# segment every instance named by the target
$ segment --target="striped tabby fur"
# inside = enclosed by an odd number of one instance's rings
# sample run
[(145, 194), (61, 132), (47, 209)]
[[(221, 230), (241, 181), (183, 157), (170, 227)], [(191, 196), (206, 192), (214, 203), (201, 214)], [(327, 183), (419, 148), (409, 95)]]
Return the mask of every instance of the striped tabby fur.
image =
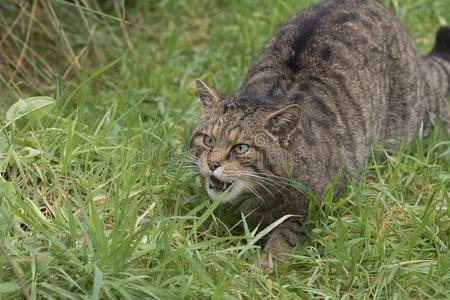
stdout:
[[(206, 180), (206, 188), (212, 198), (223, 197), (225, 211), (230, 214), (241, 211), (248, 215), (248, 221), (255, 226), (260, 222), (265, 226), (288, 214), (298, 215), (288, 219), (272, 231), (265, 246), (263, 265), (268, 266), (268, 252), (281, 261), (287, 252), (298, 244), (302, 235), (302, 223), (307, 216), (308, 197), (289, 186), (287, 177), (292, 176), (320, 197), (329, 183), (341, 169), (345, 169), (354, 177), (368, 161), (370, 144), (389, 139), (410, 138), (422, 122), (427, 129), (433, 117), (449, 120), (448, 99), (450, 88), (450, 28), (444, 27), (438, 31), (435, 48), (428, 56), (421, 57), (417, 55), (413, 42), (395, 18), (374, 0), (330, 0), (302, 11), (282, 26), (268, 42), (248, 73), (241, 88), (231, 96), (224, 96), (202, 82), (197, 80), (198, 92), (203, 105), (203, 115), (191, 138), (192, 160)], [(234, 211), (226, 211), (233, 205)]]

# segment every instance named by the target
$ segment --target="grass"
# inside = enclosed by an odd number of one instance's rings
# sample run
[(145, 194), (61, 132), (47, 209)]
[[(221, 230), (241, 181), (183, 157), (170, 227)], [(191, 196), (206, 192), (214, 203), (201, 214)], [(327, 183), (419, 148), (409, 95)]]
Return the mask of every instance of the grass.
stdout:
[[(373, 299), (450, 299), (450, 277), (450, 144), (448, 134), (438, 126), (425, 138), (419, 130), (416, 138), (393, 153), (375, 146), (372, 159), (357, 182), (349, 184), (347, 193), (335, 201), (326, 196), (320, 210), (311, 213), (308, 229), (312, 241), (293, 253), (289, 261), (270, 274), (256, 269), (260, 253), (259, 246), (246, 246), (253, 239), (248, 230), (238, 236), (220, 222), (215, 205), (209, 201), (199, 180), (188, 171), (186, 156), (186, 140), (201, 111), (194, 92), (193, 79), (200, 77), (227, 93), (237, 88), (252, 60), (272, 33), (290, 16), (312, 1), (201, 1), (126, 1), (82, 1), (84, 5), (61, 0), (35, 1), (8, 1), (0, 3), (0, 71), (2, 131), (0, 146), (1, 177), (0, 182), (0, 299), (124, 299), (147, 298), (174, 299)], [(397, 15), (416, 41), (422, 54), (432, 47), (435, 29), (450, 20), (447, 1), (383, 0), (384, 4)], [(57, 100), (54, 109), (42, 118), (27, 116), (9, 124), (3, 117), (8, 108), (20, 98), (40, 95), (50, 96)]]

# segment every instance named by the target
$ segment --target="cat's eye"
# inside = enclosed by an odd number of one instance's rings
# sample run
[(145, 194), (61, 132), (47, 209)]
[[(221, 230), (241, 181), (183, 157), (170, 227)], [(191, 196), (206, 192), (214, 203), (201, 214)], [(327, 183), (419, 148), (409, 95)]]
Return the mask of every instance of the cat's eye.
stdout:
[(242, 154), (246, 153), (249, 149), (249, 146), (246, 144), (238, 144), (233, 147), (233, 151), (237, 154)]
[(211, 137), (210, 137), (207, 135), (205, 135), (203, 141), (204, 144), (208, 147), (212, 147), (214, 146), (214, 142)]

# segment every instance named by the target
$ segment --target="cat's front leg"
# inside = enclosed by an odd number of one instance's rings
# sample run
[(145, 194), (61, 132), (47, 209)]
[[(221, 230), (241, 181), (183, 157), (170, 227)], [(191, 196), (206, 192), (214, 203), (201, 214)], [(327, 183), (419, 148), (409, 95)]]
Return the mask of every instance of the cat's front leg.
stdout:
[[(268, 269), (284, 262), (288, 254), (305, 238), (303, 227), (299, 219), (300, 218), (290, 218), (278, 226), (273, 231), (269, 236), (268, 240), (265, 245), (263, 252), (261, 256), (261, 267), (264, 269)], [(272, 260), (269, 258), (272, 257)]]

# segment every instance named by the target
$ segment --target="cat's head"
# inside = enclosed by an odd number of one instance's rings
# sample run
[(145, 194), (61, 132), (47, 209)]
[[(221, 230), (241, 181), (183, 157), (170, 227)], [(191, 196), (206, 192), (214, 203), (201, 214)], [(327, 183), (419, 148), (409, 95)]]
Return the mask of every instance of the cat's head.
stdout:
[(216, 199), (227, 190), (224, 195), (224, 202), (229, 202), (250, 195), (260, 198), (268, 192), (272, 192), (277, 181), (276, 175), (289, 164), (289, 150), (292, 133), (296, 130), (300, 118), (299, 106), (294, 104), (283, 107), (275, 107), (262, 99), (250, 96), (223, 96), (200, 80), (196, 80), (197, 89), (203, 108), (203, 114), (191, 137), (190, 143), (191, 153), (191, 161), (205, 179), (206, 189), (211, 198)]

